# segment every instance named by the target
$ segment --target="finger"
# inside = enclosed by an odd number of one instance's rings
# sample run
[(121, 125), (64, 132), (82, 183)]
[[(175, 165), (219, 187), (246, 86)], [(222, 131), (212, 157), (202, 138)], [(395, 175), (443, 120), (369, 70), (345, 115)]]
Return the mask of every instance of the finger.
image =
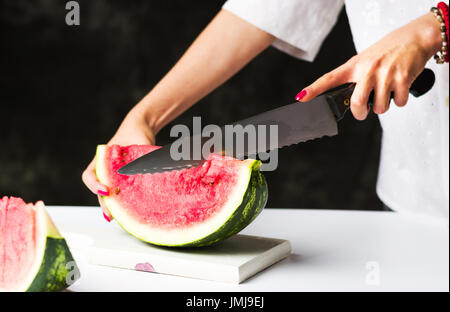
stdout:
[(341, 66), (317, 79), (314, 83), (310, 85), (297, 94), (296, 99), (298, 101), (304, 102), (309, 101), (324, 92), (347, 82), (349, 77), (350, 67), (346, 64)]
[(104, 203), (103, 198), (102, 196), (98, 195), (98, 199), (101, 209), (103, 213), (104, 218), (109, 222), (110, 222), (114, 219), (113, 216), (112, 216)]
[(354, 117), (358, 120), (362, 120), (366, 119), (369, 111), (368, 104), (369, 97), (371, 92), (373, 88), (373, 84), (370, 78), (369, 79), (365, 79), (357, 83), (356, 84), (354, 91), (351, 98), (351, 110)]
[(409, 94), (409, 85), (406, 83), (400, 82), (396, 82), (396, 83), (393, 89), (394, 91), (394, 101), (397, 106), (401, 107), (405, 106), (408, 100)]
[(376, 86), (374, 99), (373, 108), (373, 112), (377, 114), (382, 114), (386, 112), (389, 108), (390, 104), (391, 90), (389, 83), (388, 83), (384, 81), (380, 83)]
[(97, 177), (95, 173), (95, 157), (94, 159), (89, 165), (83, 173), (82, 175), (82, 179), (84, 183), (88, 188), (89, 190), (95, 194), (98, 194), (106, 196), (110, 193), (107, 187), (98, 181)]

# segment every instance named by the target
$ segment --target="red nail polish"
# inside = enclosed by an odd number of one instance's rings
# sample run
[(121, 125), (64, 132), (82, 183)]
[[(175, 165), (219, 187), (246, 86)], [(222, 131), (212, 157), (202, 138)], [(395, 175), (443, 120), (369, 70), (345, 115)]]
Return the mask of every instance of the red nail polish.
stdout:
[(297, 100), (295, 101), (300, 101), (307, 93), (307, 91), (306, 90), (302, 90), (302, 91), (298, 93), (295, 99)]
[(105, 213), (103, 213), (103, 215), (106, 220), (106, 221), (111, 222), (111, 221)]
[(98, 190), (97, 193), (102, 196), (109, 196), (109, 192), (101, 191), (103, 190)]

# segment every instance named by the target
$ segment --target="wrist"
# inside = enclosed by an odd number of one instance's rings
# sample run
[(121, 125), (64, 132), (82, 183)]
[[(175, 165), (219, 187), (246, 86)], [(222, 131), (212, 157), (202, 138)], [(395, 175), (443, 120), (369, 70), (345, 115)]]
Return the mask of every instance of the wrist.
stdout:
[(141, 124), (145, 124), (153, 133), (157, 134), (158, 124), (158, 119), (156, 115), (152, 110), (150, 101), (146, 100), (144, 98), (134, 107), (129, 111), (127, 118), (138, 121)]
[(420, 36), (419, 37), (422, 47), (426, 54), (428, 59), (432, 57), (441, 50), (442, 44), (442, 39), (440, 29), (440, 24), (433, 14), (430, 12), (421, 17), (422, 21), (419, 31)]
[(183, 102), (179, 99), (175, 99), (171, 97), (158, 96), (152, 91), (146, 96), (134, 107), (130, 113), (138, 118), (140, 118), (155, 135), (166, 125), (178, 116), (182, 111)]

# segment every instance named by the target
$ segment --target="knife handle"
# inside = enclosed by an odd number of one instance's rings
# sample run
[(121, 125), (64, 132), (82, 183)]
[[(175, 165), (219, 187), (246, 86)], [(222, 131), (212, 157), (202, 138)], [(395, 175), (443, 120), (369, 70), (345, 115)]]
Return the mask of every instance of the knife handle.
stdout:
[[(323, 95), (326, 95), (327, 100), (330, 106), (338, 121), (342, 119), (350, 107), (350, 100), (352, 95), (355, 88), (355, 83), (348, 83), (328, 91)], [(412, 84), (409, 91), (413, 96), (417, 97), (421, 96), (429, 91), (433, 87), (435, 80), (435, 76), (432, 70), (425, 68)], [(370, 108), (373, 104), (374, 92), (372, 91), (370, 95), (367, 103)], [(393, 93), (391, 93), (391, 99), (393, 99)]]

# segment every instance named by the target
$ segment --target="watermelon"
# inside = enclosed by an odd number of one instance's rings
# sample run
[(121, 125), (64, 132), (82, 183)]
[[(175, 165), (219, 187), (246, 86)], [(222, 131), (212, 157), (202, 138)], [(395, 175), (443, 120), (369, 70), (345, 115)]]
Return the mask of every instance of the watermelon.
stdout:
[(211, 245), (239, 232), (254, 220), (266, 205), (268, 194), (266, 180), (259, 170), (260, 161), (251, 159), (241, 160), (213, 154), (200, 167), (160, 173), (129, 176), (117, 174), (117, 170), (137, 158), (160, 148), (155, 146), (132, 145), (123, 147), (116, 145), (111, 146), (101, 145), (97, 147), (96, 160), (96, 172), (98, 180), (110, 189), (109, 196), (102, 196), (105, 205), (116, 221), (130, 234), (146, 242), (156, 245), (178, 247), (195, 247)]
[(22, 199), (13, 197), (2, 197), (0, 201), (0, 291), (58, 291), (67, 288), (69, 283), (74, 282), (79, 275), (74, 260), (66, 243), (47, 213), (43, 202), (39, 201), (34, 205), (25, 203)]

